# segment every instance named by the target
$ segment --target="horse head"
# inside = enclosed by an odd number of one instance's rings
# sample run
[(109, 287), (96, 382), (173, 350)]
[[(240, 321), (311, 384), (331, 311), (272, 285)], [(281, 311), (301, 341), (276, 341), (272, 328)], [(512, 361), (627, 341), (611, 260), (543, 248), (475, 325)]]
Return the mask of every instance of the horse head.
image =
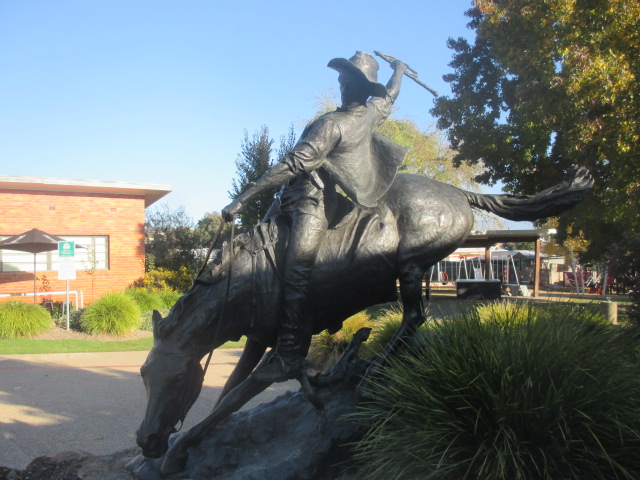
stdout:
[(204, 371), (200, 364), (202, 358), (211, 345), (203, 345), (204, 329), (201, 319), (195, 318), (188, 322), (181, 318), (185, 315), (184, 296), (165, 319), (158, 312), (153, 311), (153, 326), (154, 344), (145, 362), (140, 370), (147, 394), (147, 406), (144, 419), (137, 433), (137, 442), (146, 457), (157, 458), (167, 452), (169, 436), (178, 430), (177, 425), (182, 423), (200, 394), (204, 378)]

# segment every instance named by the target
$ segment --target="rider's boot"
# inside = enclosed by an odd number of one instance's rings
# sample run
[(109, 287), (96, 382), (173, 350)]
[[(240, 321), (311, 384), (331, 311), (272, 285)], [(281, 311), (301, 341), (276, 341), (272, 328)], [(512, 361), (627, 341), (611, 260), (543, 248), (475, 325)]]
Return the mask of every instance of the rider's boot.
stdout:
[(284, 302), (284, 317), (279, 330), (278, 345), (270, 359), (269, 363), (260, 366), (252, 373), (255, 379), (267, 382), (281, 382), (291, 379), (300, 379), (305, 372), (305, 359), (311, 339), (311, 334), (308, 329), (303, 327), (304, 315), (307, 300), (305, 294), (306, 286), (302, 282), (285, 293)]
[(254, 379), (265, 382), (273, 383), (286, 381), (290, 379), (296, 379), (300, 380), (304, 373), (305, 363), (305, 358), (296, 336), (284, 335), (279, 338), (277, 348), (275, 352), (271, 357), (268, 363), (257, 368), (253, 373)]

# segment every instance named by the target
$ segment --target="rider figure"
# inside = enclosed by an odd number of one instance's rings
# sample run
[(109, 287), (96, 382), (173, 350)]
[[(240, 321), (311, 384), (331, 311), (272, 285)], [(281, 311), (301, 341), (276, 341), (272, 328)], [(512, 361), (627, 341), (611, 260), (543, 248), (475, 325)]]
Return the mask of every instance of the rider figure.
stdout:
[(405, 149), (373, 131), (387, 118), (398, 95), (402, 78), (407, 65), (397, 60), (392, 63), (393, 73), (386, 87), (377, 82), (378, 63), (371, 55), (358, 51), (351, 59), (335, 58), (328, 63), (329, 67), (338, 71), (342, 104), (338, 109), (322, 116), (308, 125), (295, 147), (287, 154), (282, 162), (273, 166), (250, 188), (239, 196), (221, 212), (226, 221), (231, 221), (246, 202), (266, 190), (278, 186), (284, 186), (279, 196), (280, 211), (291, 219), (290, 236), (286, 255), (283, 279), (284, 316), (280, 324), (276, 360), (253, 373), (260, 381), (277, 382), (298, 377), (302, 373), (311, 338), (311, 325), (305, 318), (307, 311), (308, 277), (335, 211), (337, 198), (336, 184), (354, 201), (365, 207), (374, 207), (392, 183), (397, 169), (404, 157)]

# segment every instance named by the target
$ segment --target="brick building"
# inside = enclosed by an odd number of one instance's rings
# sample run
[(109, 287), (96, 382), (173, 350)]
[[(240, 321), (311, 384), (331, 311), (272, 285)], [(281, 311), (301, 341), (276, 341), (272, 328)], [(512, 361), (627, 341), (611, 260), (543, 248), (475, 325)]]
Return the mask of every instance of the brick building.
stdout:
[[(0, 240), (36, 228), (71, 241), (82, 248), (75, 248), (76, 280), (69, 280), (69, 290), (80, 292), (86, 305), (108, 291), (124, 289), (144, 274), (144, 260), (145, 256), (144, 235), (145, 209), (171, 191), (171, 187), (167, 185), (143, 184), (0, 175)], [(21, 297), (14, 294), (33, 294), (33, 254), (9, 250), (0, 250), (0, 301), (21, 299), (31, 301), (33, 296)], [(38, 254), (36, 258), (36, 288), (38, 292), (63, 292), (66, 286), (64, 280), (58, 280), (58, 250)], [(52, 295), (54, 301), (61, 301), (65, 296)], [(42, 296), (38, 295), (38, 302), (42, 301)]]

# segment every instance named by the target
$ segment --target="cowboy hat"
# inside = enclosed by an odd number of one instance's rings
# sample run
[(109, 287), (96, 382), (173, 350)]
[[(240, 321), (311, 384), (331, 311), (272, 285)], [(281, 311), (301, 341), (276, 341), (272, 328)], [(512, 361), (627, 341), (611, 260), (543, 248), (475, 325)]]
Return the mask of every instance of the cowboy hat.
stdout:
[(377, 73), (379, 66), (376, 60), (370, 55), (364, 52), (358, 51), (349, 60), (342, 58), (335, 58), (330, 61), (327, 66), (341, 73), (346, 72), (354, 75), (361, 80), (368, 89), (371, 96), (380, 97), (384, 97), (388, 94), (386, 87), (377, 82)]

